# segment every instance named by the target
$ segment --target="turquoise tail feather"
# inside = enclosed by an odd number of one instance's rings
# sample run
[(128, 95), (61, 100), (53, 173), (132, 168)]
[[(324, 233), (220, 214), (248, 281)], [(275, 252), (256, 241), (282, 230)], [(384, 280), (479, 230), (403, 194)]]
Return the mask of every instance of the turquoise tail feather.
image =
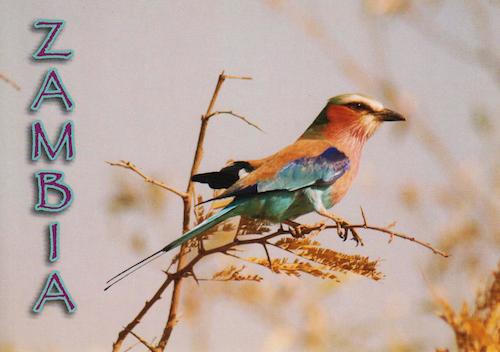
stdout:
[(187, 232), (179, 238), (173, 241), (162, 249), (163, 252), (167, 252), (181, 245), (187, 241), (201, 234), (205, 231), (225, 220), (233, 216), (235, 216), (234, 211), (238, 206), (239, 204), (231, 203), (216, 214), (207, 219), (196, 226)]
[(240, 203), (238, 202), (233, 202), (214, 215), (199, 224), (177, 239), (168, 244), (161, 249), (122, 271), (107, 281), (108, 286), (104, 289), (105, 291), (143, 266), (156, 259), (167, 252), (181, 245), (187, 241), (201, 234), (205, 231), (231, 217), (236, 216), (235, 211)]

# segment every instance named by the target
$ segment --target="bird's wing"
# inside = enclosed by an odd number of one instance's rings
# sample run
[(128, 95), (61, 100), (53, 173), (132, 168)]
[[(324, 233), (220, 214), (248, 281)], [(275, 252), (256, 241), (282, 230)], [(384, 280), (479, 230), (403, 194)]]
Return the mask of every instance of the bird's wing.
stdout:
[(299, 141), (285, 148), (279, 152), (263, 160), (262, 165), (238, 181), (215, 199), (255, 195), (261, 193), (281, 190), (292, 191), (311, 186), (332, 184), (349, 169), (349, 159), (344, 153), (325, 141), (310, 141)]
[(294, 191), (299, 189), (316, 185), (329, 185), (333, 183), (349, 169), (349, 160), (344, 153), (333, 147), (329, 147), (323, 151), (320, 155), (314, 156), (305, 156), (294, 160), (289, 163), (277, 173), (276, 177), (262, 181), (257, 184), (257, 189), (258, 193), (278, 190), (283, 190)]

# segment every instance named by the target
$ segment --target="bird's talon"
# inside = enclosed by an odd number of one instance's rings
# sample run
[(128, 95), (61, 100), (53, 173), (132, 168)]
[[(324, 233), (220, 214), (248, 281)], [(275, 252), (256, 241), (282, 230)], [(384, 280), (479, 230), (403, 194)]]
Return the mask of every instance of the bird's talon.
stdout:
[(364, 243), (362, 239), (359, 234), (355, 230), (351, 228), (350, 230), (352, 235), (352, 240), (356, 242), (356, 247), (360, 245), (363, 246), (364, 246)]
[(296, 238), (300, 238), (304, 237), (302, 226), (301, 225), (296, 227), (291, 231), (292, 237)]

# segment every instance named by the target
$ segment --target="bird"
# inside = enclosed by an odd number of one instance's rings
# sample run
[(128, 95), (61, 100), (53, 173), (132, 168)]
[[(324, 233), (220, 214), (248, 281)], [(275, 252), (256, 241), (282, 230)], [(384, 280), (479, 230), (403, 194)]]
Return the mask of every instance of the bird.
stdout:
[(338, 95), (330, 99), (316, 118), (296, 141), (277, 152), (263, 159), (233, 162), (218, 171), (198, 174), (192, 176), (192, 181), (205, 184), (214, 189), (225, 189), (218, 195), (199, 204), (229, 198), (230, 202), (219, 211), (164, 247), (114, 276), (106, 283), (111, 283), (106, 289), (157, 257), (179, 246), (225, 220), (238, 216), (263, 220), (273, 223), (297, 224), (292, 220), (309, 213), (316, 213), (328, 219), (337, 220), (328, 210), (340, 202), (351, 186), (358, 172), (361, 154), (366, 141), (373, 135), (383, 122), (407, 120), (402, 114), (387, 108), (381, 103), (365, 95), (356, 93)]

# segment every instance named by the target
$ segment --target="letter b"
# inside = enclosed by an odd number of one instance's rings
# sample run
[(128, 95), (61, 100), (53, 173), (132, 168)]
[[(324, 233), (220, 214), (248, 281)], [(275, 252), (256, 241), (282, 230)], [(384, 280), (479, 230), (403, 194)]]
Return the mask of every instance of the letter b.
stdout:
[[(59, 212), (65, 209), (71, 204), (73, 195), (71, 188), (63, 181), (64, 173), (53, 170), (43, 170), (35, 173), (35, 178), (37, 179), (38, 197), (38, 201), (34, 208), (36, 211)], [(49, 190), (57, 191), (60, 195), (60, 201), (54, 204), (49, 203)]]

